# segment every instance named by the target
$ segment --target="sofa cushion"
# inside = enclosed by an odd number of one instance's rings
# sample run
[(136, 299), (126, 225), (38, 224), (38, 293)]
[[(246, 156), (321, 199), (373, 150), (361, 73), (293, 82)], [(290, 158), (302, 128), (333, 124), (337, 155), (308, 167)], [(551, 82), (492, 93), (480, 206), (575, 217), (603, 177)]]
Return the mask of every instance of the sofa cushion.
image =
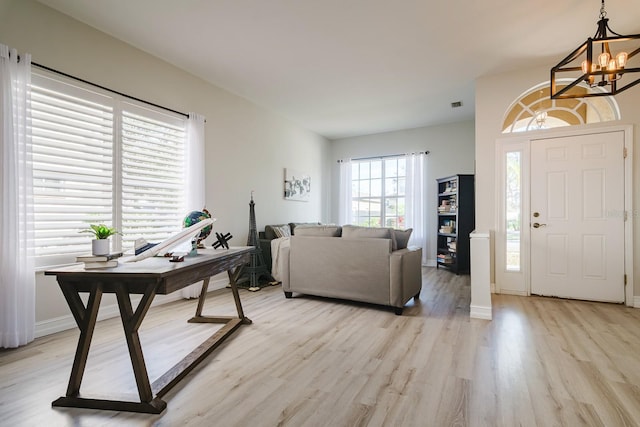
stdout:
[(336, 225), (298, 225), (295, 229), (295, 236), (317, 236), (336, 237), (340, 237), (341, 233), (341, 227)]
[(346, 225), (342, 227), (342, 238), (379, 238), (392, 239), (391, 232), (391, 228), (369, 227), (363, 227), (350, 225)]
[(291, 230), (291, 235), (295, 235), (295, 233), (296, 227), (301, 226), (309, 226), (307, 225), (314, 226), (321, 225), (321, 223), (319, 222), (298, 223), (293, 223), (293, 222), (288, 224)]
[(392, 239), (392, 249), (393, 251), (407, 248), (410, 237), (412, 232), (412, 228), (404, 230), (400, 230), (394, 229), (391, 231)]
[(276, 235), (275, 229), (277, 228), (281, 229), (280, 232), (283, 232), (285, 226), (288, 230), (288, 234), (287, 235), (291, 236), (289, 225), (287, 224), (280, 224), (276, 225), (266, 225), (265, 227), (264, 238), (270, 240), (283, 236), (280, 236)]

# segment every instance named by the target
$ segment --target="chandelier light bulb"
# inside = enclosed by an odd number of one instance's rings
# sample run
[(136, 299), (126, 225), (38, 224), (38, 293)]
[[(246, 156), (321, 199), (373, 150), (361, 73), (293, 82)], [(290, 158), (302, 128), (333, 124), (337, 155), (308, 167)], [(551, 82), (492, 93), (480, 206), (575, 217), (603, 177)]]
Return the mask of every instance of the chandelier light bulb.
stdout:
[(611, 71), (615, 71), (616, 69), (617, 63), (615, 59), (610, 59), (609, 63), (607, 67), (607, 70)]
[(609, 63), (610, 57), (609, 53), (605, 52), (602, 52), (598, 57), (598, 62), (601, 68), (606, 68)]
[(583, 74), (587, 74), (588, 73), (589, 65), (587, 60), (583, 60), (585, 61), (582, 61), (581, 66)]
[(619, 69), (623, 69), (626, 65), (628, 57), (628, 54), (625, 52), (621, 52), (617, 54), (616, 58), (617, 66)]

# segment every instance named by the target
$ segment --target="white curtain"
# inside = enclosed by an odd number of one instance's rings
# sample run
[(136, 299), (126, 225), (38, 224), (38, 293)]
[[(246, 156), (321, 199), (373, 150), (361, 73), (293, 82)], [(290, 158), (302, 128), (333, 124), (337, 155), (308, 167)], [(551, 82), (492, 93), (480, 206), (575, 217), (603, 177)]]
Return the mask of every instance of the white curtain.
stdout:
[[(189, 117), (187, 125), (187, 143), (186, 166), (185, 171), (186, 207), (185, 215), (189, 212), (196, 210), (202, 210), (205, 206), (205, 152), (204, 148), (205, 144), (205, 120), (204, 116), (194, 113), (189, 113)], [(181, 291), (184, 298), (196, 298), (199, 296), (202, 284), (198, 283), (185, 288)]]
[(414, 246), (422, 247), (422, 263), (426, 266), (427, 252), (425, 198), (426, 187), (425, 186), (425, 172), (426, 154), (422, 153), (406, 155), (406, 198), (405, 200), (406, 228), (413, 228), (410, 239), (409, 245)]
[(1, 167), (0, 190), (1, 194), (0, 233), (0, 347), (11, 348), (26, 344), (33, 340), (35, 327), (35, 277), (33, 253), (33, 194), (31, 165), (30, 106), (31, 58), (30, 54), (23, 54), (18, 62), (17, 51), (0, 44), (0, 155)]
[(352, 223), (352, 168), (352, 164), (351, 160), (345, 160), (339, 162), (339, 174), (340, 178), (339, 189), (339, 225), (347, 225)]

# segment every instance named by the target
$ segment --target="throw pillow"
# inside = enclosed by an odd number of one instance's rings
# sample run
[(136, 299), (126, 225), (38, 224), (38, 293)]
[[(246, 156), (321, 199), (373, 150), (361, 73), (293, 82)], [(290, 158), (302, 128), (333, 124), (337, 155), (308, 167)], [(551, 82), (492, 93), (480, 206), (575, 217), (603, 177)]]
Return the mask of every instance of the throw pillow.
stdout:
[(274, 225), (266, 225), (264, 234), (266, 239), (270, 240), (274, 239), (278, 237), (275, 232), (275, 228), (283, 227), (287, 227), (288, 229), (289, 225), (287, 224), (278, 224)]
[(282, 225), (284, 226), (274, 227), (273, 226), (273, 230), (277, 238), (286, 237), (290, 237), (291, 235), (290, 229), (289, 225)]
[(370, 227), (364, 227), (348, 225), (342, 226), (342, 238), (381, 238), (392, 239), (390, 228)]
[(396, 229), (392, 230), (392, 249), (393, 251), (407, 248), (410, 237), (412, 232), (412, 228), (404, 230), (398, 230)]

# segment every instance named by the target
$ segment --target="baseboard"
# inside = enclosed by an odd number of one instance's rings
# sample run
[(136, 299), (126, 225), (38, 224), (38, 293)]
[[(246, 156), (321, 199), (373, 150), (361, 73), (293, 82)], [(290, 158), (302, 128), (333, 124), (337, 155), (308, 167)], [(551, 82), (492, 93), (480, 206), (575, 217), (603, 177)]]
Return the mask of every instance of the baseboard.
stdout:
[(477, 306), (471, 305), (470, 308), (470, 317), (473, 318), (488, 320), (492, 320), (492, 309), (491, 307), (481, 306)]
[[(36, 338), (45, 336), (66, 330), (78, 327), (71, 313), (67, 315), (36, 322), (34, 336)], [(119, 316), (119, 310), (117, 305), (113, 304), (105, 306), (101, 306), (98, 313), (98, 321), (104, 320)], [(181, 292), (175, 292), (168, 295), (163, 295), (152, 303), (152, 307), (161, 305), (182, 299)], [(225, 278), (216, 279), (209, 282), (208, 292), (215, 290), (224, 288), (229, 284), (225, 274)], [(131, 300), (135, 308), (138, 298)]]
[(640, 296), (634, 296), (633, 299), (633, 307), (636, 308), (640, 308)]
[(495, 283), (491, 283), (490, 286), (490, 292), (493, 294), (497, 293), (496, 292), (496, 285)]
[(502, 294), (511, 295), (524, 296), (528, 296), (527, 292), (526, 291), (518, 290), (514, 290), (501, 288), (499, 293)]
[(425, 265), (425, 266), (430, 267), (436, 267), (437, 265), (437, 261), (433, 259), (428, 259)]

